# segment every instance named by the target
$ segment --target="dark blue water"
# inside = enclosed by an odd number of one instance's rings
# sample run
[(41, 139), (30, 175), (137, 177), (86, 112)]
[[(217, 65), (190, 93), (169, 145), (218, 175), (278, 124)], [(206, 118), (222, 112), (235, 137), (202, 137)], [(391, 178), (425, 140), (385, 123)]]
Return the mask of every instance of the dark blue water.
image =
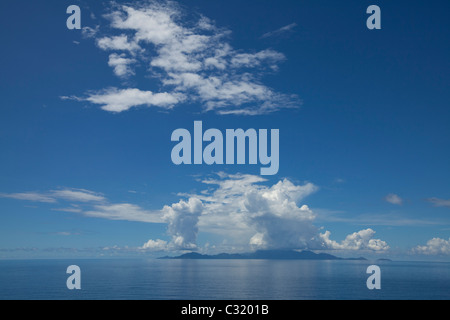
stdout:
[[(366, 261), (280, 261), (258, 260), (30, 260), (26, 261), (0, 261), (0, 299), (107, 299), (198, 300), (234, 299), (255, 300), (346, 299), (446, 299), (450, 299), (450, 263), (414, 262), (388, 262), (378, 263), (381, 269), (381, 290), (368, 290), (366, 286), (367, 275), (366, 270), (370, 264)], [(69, 276), (66, 272), (67, 267), (74, 264), (81, 268), (81, 290), (67, 290), (66, 281)]]

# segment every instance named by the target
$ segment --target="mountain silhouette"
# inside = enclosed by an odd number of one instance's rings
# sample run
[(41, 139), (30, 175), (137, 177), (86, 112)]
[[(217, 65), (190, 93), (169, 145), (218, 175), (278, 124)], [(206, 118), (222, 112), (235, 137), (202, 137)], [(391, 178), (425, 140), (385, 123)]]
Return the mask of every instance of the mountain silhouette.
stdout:
[(215, 255), (205, 255), (195, 252), (188, 253), (173, 257), (166, 256), (159, 259), (181, 259), (204, 260), (208, 259), (212, 260), (250, 259), (273, 260), (367, 260), (363, 257), (355, 258), (341, 258), (325, 253), (314, 253), (314, 252), (305, 250), (300, 252), (292, 250), (259, 250), (251, 253), (233, 254), (223, 253)]

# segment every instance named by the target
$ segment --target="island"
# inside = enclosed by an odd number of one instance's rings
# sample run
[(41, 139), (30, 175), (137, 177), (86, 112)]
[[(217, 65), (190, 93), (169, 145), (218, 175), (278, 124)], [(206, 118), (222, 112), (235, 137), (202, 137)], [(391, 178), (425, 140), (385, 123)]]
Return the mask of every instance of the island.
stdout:
[(322, 253), (316, 253), (306, 250), (302, 251), (288, 250), (258, 250), (258, 251), (247, 253), (233, 254), (223, 253), (215, 255), (209, 255), (192, 252), (173, 257), (165, 256), (158, 259), (175, 259), (208, 260), (243, 259), (254, 260), (258, 259), (263, 260), (361, 260), (363, 261), (368, 260), (362, 257), (356, 258), (341, 258), (330, 254)]

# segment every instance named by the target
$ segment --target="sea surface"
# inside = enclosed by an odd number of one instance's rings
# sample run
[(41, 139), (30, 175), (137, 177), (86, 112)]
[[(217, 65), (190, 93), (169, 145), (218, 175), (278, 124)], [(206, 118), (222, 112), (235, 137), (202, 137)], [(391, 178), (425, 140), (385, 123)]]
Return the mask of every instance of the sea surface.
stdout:
[[(369, 290), (365, 284), (370, 275), (365, 272), (371, 263), (366, 261), (240, 260), (124, 260), (28, 260), (0, 261), (0, 300), (60, 300), (82, 299), (87, 300), (208, 300), (338, 300), (354, 299), (361, 300), (388, 300), (392, 299), (413, 300), (450, 299), (450, 263), (424, 262), (383, 262), (375, 263), (381, 267), (381, 290)], [(81, 270), (81, 290), (67, 290), (66, 281), (69, 276), (66, 272), (69, 265), (78, 265)]]

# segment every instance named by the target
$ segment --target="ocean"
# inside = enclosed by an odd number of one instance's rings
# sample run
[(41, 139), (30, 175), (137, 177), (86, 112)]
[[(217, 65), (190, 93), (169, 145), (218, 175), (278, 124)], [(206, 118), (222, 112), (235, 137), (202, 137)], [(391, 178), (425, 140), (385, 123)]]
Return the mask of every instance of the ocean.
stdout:
[[(132, 260), (13, 260), (0, 261), (0, 300), (209, 300), (380, 300), (450, 300), (450, 263), (440, 262), (394, 262), (386, 261), (375, 263), (381, 268), (381, 290), (369, 290), (365, 284), (370, 275), (365, 272), (371, 263), (364, 261), (323, 261), (289, 260)], [(69, 276), (66, 272), (69, 265), (78, 265), (81, 270), (81, 290), (67, 290), (66, 281)]]

